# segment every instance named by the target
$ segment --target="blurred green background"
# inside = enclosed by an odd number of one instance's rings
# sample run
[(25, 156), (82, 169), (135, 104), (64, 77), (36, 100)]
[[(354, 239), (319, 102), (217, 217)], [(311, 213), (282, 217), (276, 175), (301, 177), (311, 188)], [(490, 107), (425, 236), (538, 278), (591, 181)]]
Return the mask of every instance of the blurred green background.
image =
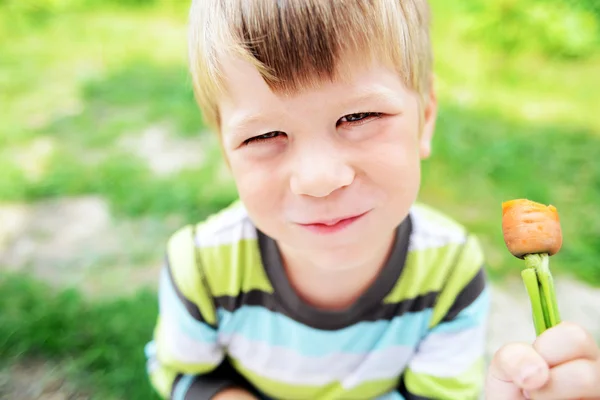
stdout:
[[(223, 164), (213, 135), (207, 132), (195, 104), (186, 67), (186, 26), (188, 2), (159, 0), (0, 0), (0, 369), (0, 397), (14, 396), (15, 381), (52, 380), (63, 391), (77, 392), (81, 398), (116, 399), (154, 399), (146, 380), (142, 348), (150, 335), (156, 312), (154, 287), (167, 235), (184, 222), (198, 220), (233, 201), (236, 192)], [(441, 107), (432, 159), (425, 162), (421, 200), (441, 208), (479, 234), (487, 251), (490, 275), (497, 283), (520, 272), (522, 264), (506, 252), (501, 233), (501, 202), (523, 197), (557, 206), (563, 224), (564, 246), (551, 265), (557, 276), (570, 275), (595, 287), (600, 285), (600, 2), (596, 0), (471, 0), (467, 2), (433, 0), (437, 84)]]

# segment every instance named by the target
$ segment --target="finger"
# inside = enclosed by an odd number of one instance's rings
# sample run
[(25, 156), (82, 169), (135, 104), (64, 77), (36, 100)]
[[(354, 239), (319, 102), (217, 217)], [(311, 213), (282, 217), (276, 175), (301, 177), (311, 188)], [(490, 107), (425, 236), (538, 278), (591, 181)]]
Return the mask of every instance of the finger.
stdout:
[(533, 345), (534, 349), (538, 352), (551, 367), (570, 361), (578, 359), (583, 359), (594, 360), (598, 358), (598, 347), (595, 341), (589, 333), (579, 325), (567, 322), (564, 322), (552, 328), (547, 330), (536, 339)]
[(538, 400), (586, 398), (587, 399), (600, 397), (600, 362), (583, 359), (579, 359), (558, 365), (550, 370), (550, 378), (548, 383), (539, 390), (528, 391), (530, 397)]
[(490, 374), (488, 374), (485, 386), (485, 400), (526, 400), (527, 398), (523, 395), (523, 391), (517, 386), (513, 383), (508, 381), (504, 381), (499, 379), (495, 377)]
[(546, 362), (535, 350), (531, 345), (520, 343), (514, 343), (502, 347), (494, 356), (489, 369), (487, 383), (487, 398), (502, 399), (512, 399), (521, 398), (521, 389), (530, 390), (539, 389), (548, 381), (549, 375), (549, 368)]

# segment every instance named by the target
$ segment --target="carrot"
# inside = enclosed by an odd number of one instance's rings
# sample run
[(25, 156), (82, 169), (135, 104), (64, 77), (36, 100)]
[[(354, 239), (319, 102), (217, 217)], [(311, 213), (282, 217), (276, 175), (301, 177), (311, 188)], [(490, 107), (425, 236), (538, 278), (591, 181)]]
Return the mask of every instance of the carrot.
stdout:
[(562, 246), (562, 233), (557, 209), (553, 205), (548, 206), (525, 199), (517, 199), (502, 203), (502, 227), (505, 244), (513, 256), (525, 260), (525, 268), (521, 273), (531, 304), (535, 329), (537, 335), (560, 322), (560, 317), (555, 292), (553, 278), (549, 268), (549, 257), (558, 253)]
[(558, 212), (554, 206), (550, 205), (548, 206), (525, 199), (518, 199), (502, 203), (502, 226), (505, 242), (510, 252), (515, 256), (522, 259), (526, 254), (536, 254), (547, 253), (551, 256), (558, 253), (562, 245), (562, 235)]

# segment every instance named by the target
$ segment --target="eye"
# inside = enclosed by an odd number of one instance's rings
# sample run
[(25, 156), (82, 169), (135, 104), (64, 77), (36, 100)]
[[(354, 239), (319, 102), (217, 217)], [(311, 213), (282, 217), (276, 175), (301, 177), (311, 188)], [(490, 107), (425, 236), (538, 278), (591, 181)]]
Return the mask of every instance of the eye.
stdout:
[(243, 145), (247, 145), (251, 143), (258, 143), (276, 138), (280, 136), (284, 136), (286, 134), (285, 133), (278, 131), (273, 131), (247, 139), (243, 142)]
[(358, 113), (349, 114), (339, 119), (335, 126), (338, 126), (344, 123), (354, 125), (358, 125), (379, 117), (383, 114), (375, 112), (362, 112)]

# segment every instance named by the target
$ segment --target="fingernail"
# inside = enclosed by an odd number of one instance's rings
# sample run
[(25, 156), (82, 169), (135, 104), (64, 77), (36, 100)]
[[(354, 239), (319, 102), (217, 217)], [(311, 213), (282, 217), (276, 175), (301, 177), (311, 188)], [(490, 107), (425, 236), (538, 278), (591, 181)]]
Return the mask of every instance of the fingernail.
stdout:
[(528, 365), (524, 367), (521, 370), (519, 377), (520, 384), (523, 384), (532, 377), (536, 375), (541, 371), (541, 367), (538, 365)]

